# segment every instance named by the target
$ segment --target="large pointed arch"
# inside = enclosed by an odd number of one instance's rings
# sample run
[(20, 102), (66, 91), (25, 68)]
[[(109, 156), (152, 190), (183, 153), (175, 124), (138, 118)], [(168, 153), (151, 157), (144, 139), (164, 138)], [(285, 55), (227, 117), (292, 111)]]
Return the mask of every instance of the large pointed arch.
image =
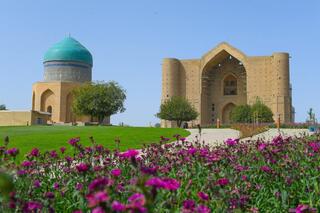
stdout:
[(55, 111), (54, 107), (55, 109), (55, 95), (52, 90), (48, 89), (44, 91), (41, 95), (40, 104), (41, 102), (40, 110), (44, 112), (46, 112), (48, 108), (50, 108), (51, 105), (51, 111), (53, 112)]

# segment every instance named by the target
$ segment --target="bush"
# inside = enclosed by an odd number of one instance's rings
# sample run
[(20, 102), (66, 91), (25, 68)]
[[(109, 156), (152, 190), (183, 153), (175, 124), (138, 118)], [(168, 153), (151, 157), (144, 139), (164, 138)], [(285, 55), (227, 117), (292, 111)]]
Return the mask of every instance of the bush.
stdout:
[(251, 107), (248, 105), (239, 105), (234, 108), (231, 113), (231, 120), (236, 123), (251, 123), (252, 121), (252, 116)]
[(188, 100), (182, 97), (174, 96), (162, 103), (160, 107), (160, 111), (156, 116), (161, 119), (172, 121), (176, 121), (177, 127), (181, 127), (182, 122), (185, 121), (189, 121), (197, 119), (198, 113)]
[[(143, 149), (140, 154), (138, 150), (129, 150), (125, 152), (111, 151), (92, 141), (92, 147), (83, 147), (78, 138), (70, 139), (68, 149), (73, 149), (74, 153), (70, 156), (66, 155), (65, 148), (61, 148), (59, 152), (53, 151), (41, 153), (37, 149), (33, 149), (22, 164), (15, 165), (14, 160), (18, 153), (18, 149), (2, 147), (0, 157), (2, 170), (15, 177), (13, 181), (15, 189), (6, 199), (2, 193), (0, 200), (0, 212), (73, 212), (77, 210), (84, 212), (181, 212), (289, 212), (299, 212), (303, 209), (307, 212), (316, 212), (316, 208), (320, 208), (319, 168), (320, 154), (320, 142), (316, 137), (309, 139), (305, 138), (300, 139), (276, 137), (271, 141), (256, 141), (240, 142), (235, 139), (228, 139), (225, 144), (210, 148), (199, 141), (192, 143), (186, 142), (184, 138), (174, 135), (181, 143), (161, 144), (169, 139), (162, 137), (160, 144), (154, 144)], [(12, 190), (10, 186), (11, 178), (6, 178), (5, 187)]]

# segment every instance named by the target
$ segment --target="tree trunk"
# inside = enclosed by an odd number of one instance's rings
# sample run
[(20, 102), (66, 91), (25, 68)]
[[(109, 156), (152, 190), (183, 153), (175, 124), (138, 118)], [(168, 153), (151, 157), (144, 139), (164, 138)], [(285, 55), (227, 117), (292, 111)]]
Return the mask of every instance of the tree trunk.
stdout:
[(179, 128), (181, 128), (181, 125), (182, 121), (180, 120), (175, 121), (177, 122), (178, 129)]
[(105, 116), (98, 116), (98, 119), (99, 125), (103, 124), (103, 119), (104, 121)]

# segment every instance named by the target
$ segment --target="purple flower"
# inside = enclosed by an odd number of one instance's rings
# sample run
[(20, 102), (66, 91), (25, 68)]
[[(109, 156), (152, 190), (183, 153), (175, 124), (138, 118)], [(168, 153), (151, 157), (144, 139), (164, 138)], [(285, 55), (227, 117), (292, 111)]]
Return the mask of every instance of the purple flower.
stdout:
[(193, 155), (197, 152), (197, 149), (192, 147), (193, 148), (189, 148), (188, 150), (188, 154)]
[(60, 186), (59, 187), (59, 183), (55, 182), (53, 186), (54, 189), (57, 190), (58, 190)]
[(27, 212), (38, 212), (36, 211), (42, 209), (42, 207), (41, 203), (40, 203), (36, 201), (30, 201), (26, 203), (24, 207), (24, 210)]
[(260, 169), (261, 170), (267, 173), (271, 173), (272, 171), (272, 169), (268, 166), (261, 166)]
[(211, 213), (211, 211), (207, 206), (203, 205), (199, 205), (196, 209), (196, 212), (199, 213)]
[(139, 153), (139, 151), (131, 149), (130, 149), (125, 152), (120, 154), (120, 157), (128, 158), (132, 158), (136, 157)]
[(314, 152), (320, 152), (320, 142), (310, 142), (309, 145), (312, 149)]
[(310, 213), (313, 212), (317, 212), (317, 209), (313, 208), (310, 208), (308, 205), (300, 204), (294, 209), (290, 209), (289, 212), (299, 213), (310, 212)]
[(216, 183), (218, 184), (216, 185), (224, 186), (229, 184), (230, 182), (228, 178), (221, 178), (219, 179), (218, 179)]
[(45, 194), (45, 198), (46, 197), (49, 199), (53, 199), (55, 197), (53, 192), (46, 192)]
[(183, 137), (179, 139), (182, 141), (180, 142), (185, 142), (187, 140), (185, 139), (187, 138)]
[(158, 166), (154, 166), (156, 167), (143, 167), (141, 168), (141, 172), (145, 174), (155, 175), (158, 169)]
[(76, 146), (77, 144), (80, 140), (80, 139), (78, 136), (77, 138), (73, 138), (68, 141), (68, 143), (72, 146)]
[(157, 177), (153, 177), (146, 181), (145, 186), (152, 186), (156, 188), (162, 188), (168, 190), (176, 190), (180, 187), (180, 183), (177, 180), (169, 178), (164, 178), (162, 179)]
[(89, 167), (88, 165), (84, 163), (79, 163), (81, 164), (76, 165), (76, 170), (77, 168), (78, 172), (83, 173), (87, 171), (88, 171)]
[(105, 213), (105, 212), (102, 207), (97, 207), (93, 209), (92, 212), (93, 213)]
[(261, 144), (259, 144), (258, 149), (260, 151), (261, 151), (267, 147), (267, 145), (263, 143)]
[(198, 194), (197, 194), (200, 199), (204, 201), (208, 201), (209, 199), (209, 195), (203, 192), (198, 192)]
[(225, 143), (229, 146), (235, 146), (239, 141), (239, 139), (232, 139), (230, 138), (226, 140)]
[(49, 151), (51, 152), (49, 153), (51, 158), (57, 158), (58, 156), (58, 155), (55, 150), (51, 150), (53, 151)]
[(122, 172), (122, 170), (120, 169), (113, 169), (112, 171), (111, 169), (111, 174), (116, 177), (120, 176)]
[(66, 148), (64, 147), (60, 147), (60, 150), (62, 154), (65, 152)]
[(92, 208), (93, 207), (97, 206), (98, 204), (109, 200), (109, 197), (106, 192), (102, 191), (100, 191), (94, 194), (89, 194), (86, 196), (88, 203), (88, 207)]
[(184, 209), (193, 210), (194, 209), (196, 205), (195, 206), (195, 201), (191, 200), (192, 199), (188, 199), (184, 201), (183, 202), (183, 207)]
[(147, 211), (147, 210), (144, 206), (146, 202), (146, 200), (143, 194), (138, 193), (134, 193), (136, 194), (131, 195), (128, 199), (129, 204), (127, 205), (128, 209), (130, 209), (134, 211), (142, 212), (143, 213)]
[(90, 183), (88, 187), (89, 189), (89, 191), (100, 190), (102, 190), (105, 186), (109, 186), (112, 185), (112, 181), (107, 178), (103, 177), (102, 178), (98, 178), (94, 180)]
[(78, 189), (78, 191), (82, 190), (83, 186), (83, 184), (79, 183), (77, 183), (75, 187), (77, 191)]
[(17, 173), (18, 176), (22, 176), (27, 174), (27, 171), (25, 170), (18, 170)]
[(10, 156), (14, 157), (19, 153), (19, 149), (15, 148), (10, 148), (12, 149), (8, 149), (6, 152), (6, 154), (10, 155)]
[(24, 167), (30, 167), (34, 164), (30, 161), (24, 161), (21, 165)]
[(35, 148), (33, 148), (29, 154), (29, 156), (33, 157), (37, 157), (41, 154), (40, 153), (39, 149)]
[(126, 206), (118, 201), (113, 201), (111, 205), (112, 210), (118, 212), (122, 212), (126, 210)]
[(33, 183), (33, 185), (35, 188), (39, 188), (41, 186), (41, 182), (39, 180), (35, 180)]

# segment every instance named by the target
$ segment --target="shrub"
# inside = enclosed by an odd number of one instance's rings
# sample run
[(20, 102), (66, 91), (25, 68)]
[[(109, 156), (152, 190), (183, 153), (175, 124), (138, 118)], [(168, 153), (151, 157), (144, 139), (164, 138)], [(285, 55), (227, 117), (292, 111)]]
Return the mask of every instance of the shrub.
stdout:
[(239, 105), (234, 108), (231, 113), (231, 120), (236, 123), (250, 123), (252, 122), (252, 118), (251, 107), (248, 105)]
[(174, 96), (162, 103), (160, 107), (160, 111), (156, 116), (161, 119), (172, 121), (175, 121), (178, 127), (181, 127), (182, 122), (185, 121), (190, 121), (196, 119), (198, 115), (198, 113), (188, 100), (182, 97)]

